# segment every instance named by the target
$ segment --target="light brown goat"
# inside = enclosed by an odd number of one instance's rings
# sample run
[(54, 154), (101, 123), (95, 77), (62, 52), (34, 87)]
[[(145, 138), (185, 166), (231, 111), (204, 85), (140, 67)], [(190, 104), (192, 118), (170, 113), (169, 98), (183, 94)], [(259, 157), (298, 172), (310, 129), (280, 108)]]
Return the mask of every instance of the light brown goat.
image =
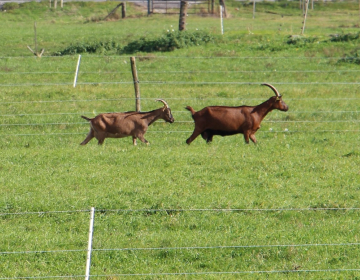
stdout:
[(274, 91), (275, 95), (264, 102), (256, 106), (240, 106), (236, 107), (220, 106), (212, 106), (206, 107), (199, 111), (194, 111), (192, 107), (188, 106), (185, 108), (191, 112), (191, 113), (195, 123), (195, 127), (193, 133), (186, 141), (188, 145), (200, 134), (207, 142), (211, 142), (214, 135), (226, 136), (240, 133), (244, 134), (245, 143), (249, 143), (249, 138), (255, 143), (257, 142), (255, 134), (260, 127), (260, 123), (269, 112), (275, 109), (283, 111), (287, 111), (288, 107), (283, 100), (281, 96), (274, 86), (264, 83), (263, 85), (270, 87)]
[(129, 112), (109, 113), (100, 114), (94, 118), (91, 119), (84, 116), (80, 116), (90, 122), (90, 131), (85, 139), (80, 145), (86, 145), (94, 136), (98, 141), (99, 145), (103, 144), (105, 138), (120, 138), (132, 136), (134, 145), (136, 145), (136, 137), (146, 144), (150, 144), (144, 137), (149, 125), (159, 119), (164, 119), (166, 122), (173, 123), (174, 119), (172, 115), (171, 110), (166, 102), (161, 99), (156, 100), (164, 103), (164, 107), (148, 112), (137, 112), (133, 111)]

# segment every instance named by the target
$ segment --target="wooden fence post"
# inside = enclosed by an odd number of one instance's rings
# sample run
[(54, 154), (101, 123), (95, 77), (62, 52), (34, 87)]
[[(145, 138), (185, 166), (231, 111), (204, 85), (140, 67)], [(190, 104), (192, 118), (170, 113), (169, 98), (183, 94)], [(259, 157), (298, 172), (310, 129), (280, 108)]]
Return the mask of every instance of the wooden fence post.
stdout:
[(187, 1), (181, 1), (180, 8), (179, 25), (179, 31), (182, 31), (186, 29), (185, 24), (186, 26), (186, 16), (188, 4)]
[(38, 57), (41, 57), (45, 50), (43, 49), (42, 48), (39, 54), (37, 51), (37, 35), (36, 26), (36, 22), (34, 22), (34, 39), (35, 47), (35, 51), (30, 48), (32, 47), (27, 46), (27, 47), (32, 53)]
[(253, 0), (253, 19), (255, 19), (256, 5), (256, 0)]
[(309, 0), (305, 0), (305, 10), (303, 24), (301, 31), (301, 35), (303, 35), (305, 31), (305, 26), (308, 10), (308, 8)]
[(139, 82), (137, 72), (135, 60), (135, 57), (130, 57), (131, 66), (132, 70), (133, 79), (135, 92), (135, 101), (136, 111), (139, 112), (141, 111), (140, 96)]
[(123, 2), (122, 5), (122, 18), (125, 18), (126, 16), (126, 2)]
[(147, 5), (148, 11), (148, 15), (147, 13), (148, 16), (152, 13), (153, 9), (152, 10), (153, 6), (152, 3), (153, 5), (152, 0), (148, 0), (148, 7)]
[(124, 2), (119, 4), (102, 20), (105, 20), (111, 15), (121, 6), (122, 6), (122, 18), (125, 18), (126, 16), (126, 7), (125, 3), (127, 2)]

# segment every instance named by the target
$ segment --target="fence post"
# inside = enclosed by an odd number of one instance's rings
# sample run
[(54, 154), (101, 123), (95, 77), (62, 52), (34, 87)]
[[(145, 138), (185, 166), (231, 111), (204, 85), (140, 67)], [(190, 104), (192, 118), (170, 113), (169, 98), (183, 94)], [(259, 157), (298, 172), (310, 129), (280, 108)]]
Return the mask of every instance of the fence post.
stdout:
[(223, 8), (223, 14), (225, 18), (227, 18), (227, 14), (226, 9), (225, 0), (220, 0), (220, 2), (219, 0), (220, 4)]
[(76, 86), (78, 74), (80, 64), (81, 56), (82, 55), (79, 55), (77, 64), (75, 74), (73, 86), (75, 88)]
[(224, 6), (220, 5), (220, 14), (221, 28), (221, 33), (223, 36), (223, 7)]
[(126, 16), (126, 1), (122, 3), (122, 18), (125, 18)]
[(136, 66), (135, 59), (135, 57), (130, 57), (132, 72), (134, 85), (135, 93), (135, 99), (136, 103), (135, 105), (136, 107), (136, 111), (139, 112), (141, 111), (140, 98), (140, 94), (139, 83)]
[(88, 243), (87, 256), (86, 265), (85, 280), (89, 280), (90, 276), (91, 257), (92, 245), (93, 231), (94, 219), (94, 215), (95, 209), (93, 206), (91, 209), (90, 217), (89, 236)]
[(253, 20), (255, 17), (255, 13), (256, 7), (255, 9), (256, 5), (255, 7), (256, 3), (256, 0), (253, 0)]
[(308, 10), (308, 8), (309, 0), (305, 0), (305, 11), (304, 15), (303, 24), (301, 31), (301, 35), (303, 35), (305, 31), (305, 26)]
[(41, 49), (40, 53), (38, 53), (37, 48), (37, 35), (36, 26), (36, 22), (34, 22), (34, 39), (35, 47), (35, 51), (33, 50), (28, 46), (27, 47), (33, 54), (40, 58), (44, 52), (45, 50), (46, 49)]
[(148, 8), (147, 6), (148, 10), (148, 16), (151, 14), (152, 10), (151, 6), (152, 8), (151, 1), (153, 0), (148, 0)]
[(182, 31), (186, 29), (185, 25), (186, 23), (186, 16), (188, 4), (187, 1), (181, 1), (180, 8), (179, 26), (179, 31)]
[(119, 4), (102, 20), (105, 20), (111, 15), (121, 6), (122, 8), (122, 18), (125, 18), (126, 16), (126, 5), (125, 3), (127, 2), (123, 2)]

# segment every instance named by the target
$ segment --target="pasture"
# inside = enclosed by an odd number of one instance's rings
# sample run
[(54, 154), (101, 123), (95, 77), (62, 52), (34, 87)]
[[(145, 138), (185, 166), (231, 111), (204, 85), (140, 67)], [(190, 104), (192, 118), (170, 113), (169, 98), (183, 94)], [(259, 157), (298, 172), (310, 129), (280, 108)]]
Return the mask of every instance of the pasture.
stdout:
[[(116, 5), (111, 1), (102, 3), (68, 3), (63, 10), (48, 9), (47, 3), (30, 3), (0, 15), (4, 40), (0, 40), (0, 150), (0, 279), (75, 279), (84, 277), (91, 207), (96, 207), (90, 279), (359, 279), (359, 231), (360, 160), (359, 141), (360, 92), (358, 51), (359, 17), (357, 3), (317, 3), (307, 18), (305, 35), (298, 38), (301, 26), (302, 16), (297, 6), (280, 2), (257, 4), (256, 18), (252, 19), (252, 6), (234, 2), (226, 2), (230, 17), (224, 20), (224, 35), (220, 35), (219, 17), (192, 15), (187, 16), (187, 31), (208, 31), (212, 42), (165, 52), (119, 54), (113, 49), (99, 49), (94, 53), (82, 53), (77, 85), (72, 87), (79, 54), (59, 56), (53, 55), (67, 47), (112, 41), (124, 46), (142, 37), (156, 39), (178, 27), (178, 15), (147, 15), (141, 7), (127, 4), (128, 19), (98, 21)], [(289, 107), (289, 112), (272, 111), (264, 120), (256, 136), (259, 144), (245, 144), (243, 136), (215, 137), (210, 145), (200, 137), (187, 146), (185, 140), (191, 135), (194, 125), (186, 106), (199, 110), (208, 105), (258, 105), (274, 94), (269, 88), (260, 85), (265, 82), (274, 84)], [(133, 146), (131, 138), (109, 139), (100, 147), (94, 139), (85, 146), (79, 146), (89, 132), (89, 124), (79, 116), (93, 117), (99, 113), (129, 111), (135, 108), (134, 88), (129, 57), (135, 55), (140, 87), (142, 112), (163, 107), (156, 99), (163, 98), (168, 102), (176, 121), (172, 124), (156, 121), (144, 136), (151, 144)], [(34, 46), (34, 20), (37, 24), (37, 47), (46, 49), (42, 58), (35, 57), (25, 46)]]

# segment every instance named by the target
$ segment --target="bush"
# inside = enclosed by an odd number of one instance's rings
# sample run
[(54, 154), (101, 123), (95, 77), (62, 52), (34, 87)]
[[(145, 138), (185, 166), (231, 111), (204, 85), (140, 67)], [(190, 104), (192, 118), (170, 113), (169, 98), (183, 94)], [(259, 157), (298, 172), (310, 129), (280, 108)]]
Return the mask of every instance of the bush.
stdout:
[(360, 32), (354, 34), (352, 33), (344, 34), (338, 35), (340, 34), (331, 35), (331, 37), (330, 41), (333, 42), (347, 42), (359, 40), (359, 38)]
[(296, 35), (291, 35), (293, 36), (289, 36), (288, 40), (285, 42), (289, 45), (303, 46), (310, 43), (314, 43), (317, 39), (316, 37), (310, 38), (302, 36)]
[(3, 11), (7, 10), (6, 11), (14, 10), (19, 8), (19, 4), (17, 3), (10, 2), (3, 4), (2, 9)]
[(64, 55), (71, 55), (85, 53), (105, 53), (111, 51), (120, 54), (132, 54), (138, 52), (148, 52), (148, 53), (160, 51), (173, 51), (173, 50), (191, 46), (202, 45), (214, 40), (208, 33), (201, 31), (190, 32), (186, 31), (177, 31), (175, 32), (168, 32), (156, 39), (149, 39), (142, 37), (138, 40), (131, 42), (122, 49), (119, 44), (112, 40), (104, 42), (93, 42), (87, 43), (81, 42), (74, 44), (72, 44), (63, 50), (53, 53), (53, 55), (61, 56)]
[(173, 32), (168, 32), (164, 34), (158, 38), (154, 39), (148, 39), (144, 37), (130, 43), (121, 50), (121, 54), (132, 54), (138, 52), (153, 52), (160, 51), (164, 52), (187, 47), (191, 46), (202, 45), (210, 42), (214, 39), (206, 32), (202, 31), (189, 32), (191, 31), (177, 31)]
[(112, 51), (119, 52), (121, 48), (119, 44), (112, 40), (108, 40), (110, 41), (91, 42), (85, 43), (81, 42), (74, 44), (72, 44), (68, 47), (67, 47), (63, 50), (54, 53), (52, 54), (56, 56), (71, 55), (85, 53), (98, 53), (103, 54), (107, 52)]
[(360, 65), (360, 49), (356, 49), (358, 50), (355, 50), (350, 54), (349, 55), (347, 54), (337, 62), (340, 63), (349, 63), (356, 64)]

